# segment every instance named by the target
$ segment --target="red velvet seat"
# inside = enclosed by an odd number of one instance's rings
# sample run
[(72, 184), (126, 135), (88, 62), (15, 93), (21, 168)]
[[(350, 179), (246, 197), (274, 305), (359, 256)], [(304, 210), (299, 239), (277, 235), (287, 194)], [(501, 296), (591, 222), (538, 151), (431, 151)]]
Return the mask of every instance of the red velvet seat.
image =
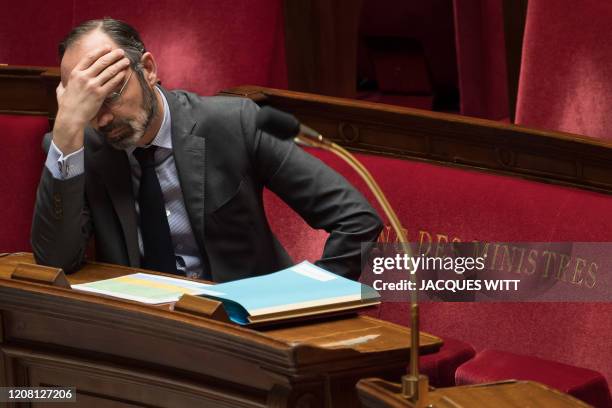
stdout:
[(163, 85), (170, 89), (181, 88), (204, 95), (211, 95), (221, 90), (241, 84), (249, 84), (283, 88), (287, 87), (287, 76), (285, 60), (283, 3), (279, 0), (247, 2), (231, 0), (211, 0), (204, 2), (198, 0), (158, 1), (145, 14), (135, 3), (118, 0), (99, 1), (95, 0), (82, 0), (70, 5), (73, 21), (78, 22), (107, 15), (130, 23), (138, 30), (148, 49), (155, 55), (158, 65), (158, 75)]
[(520, 355), (496, 350), (486, 350), (479, 353), (475, 358), (461, 366), (456, 373), (456, 385), (465, 385), (491, 382), (508, 379), (526, 380), (537, 381), (559, 390), (600, 408), (612, 408), (612, 401), (607, 382), (603, 375), (595, 371), (534, 357)]
[[(283, 243), (289, 254), (296, 262), (306, 259), (313, 262), (319, 258), (328, 234), (323, 231), (312, 230), (303, 220), (276, 196), (268, 191), (264, 191), (264, 198), (267, 216), (279, 240)], [(444, 344), (439, 352), (421, 357), (420, 363), (422, 372), (428, 375), (431, 384), (437, 387), (454, 386), (454, 376), (456, 368), (475, 355), (475, 350), (471, 345), (453, 338), (444, 338)], [(403, 304), (387, 303), (374, 308), (365, 309), (361, 314), (381, 319), (381, 311), (402, 309)], [(320, 153), (311, 149), (314, 154)]]
[(44, 133), (48, 131), (48, 121), (46, 117), (38, 116), (0, 115), (0, 149), (2, 156), (0, 163), (0, 191), (2, 195), (2, 208), (0, 222), (2, 226), (0, 237), (0, 253), (5, 252), (31, 251), (30, 240), (30, 232), (36, 189), (43, 165), (45, 157), (41, 148), (41, 143)]
[[(607, 195), (502, 176), (461, 170), (424, 163), (371, 155), (358, 155), (379, 182), (408, 232), (409, 239), (418, 242), (423, 237), (434, 245), (441, 237), (449, 241), (456, 237), (462, 241), (474, 240), (517, 242), (608, 241), (612, 230), (612, 198)], [(612, 303), (563, 303), (559, 302), (527, 303), (449, 303), (434, 302), (422, 304), (421, 329), (444, 338), (455, 338), (470, 343), (478, 352), (488, 347), (539, 356), (568, 364), (595, 369), (612, 380), (612, 351), (607, 338), (596, 334), (609, 331), (611, 327)], [(326, 234), (312, 231), (294, 214), (284, 207), (267, 208), (272, 228), (295, 260), (318, 259)], [(347, 165), (326, 152), (308, 150), (339, 171), (374, 203), (364, 184)], [(380, 309), (379, 318), (399, 324), (409, 325), (407, 303), (385, 302)]]
[(540, 0), (529, 2), (523, 44), (523, 52), (517, 102), (516, 123), (532, 127), (562, 131), (612, 140), (610, 111), (612, 107), (612, 49), (607, 45), (611, 38), (610, 23), (612, 16), (612, 3), (607, 1), (585, 0), (578, 3), (571, 0)]
[(427, 375), (432, 386), (439, 387), (449, 387), (455, 385), (455, 374), (457, 369), (463, 364), (474, 357), (476, 353), (474, 347), (467, 343), (456, 339), (444, 337), (444, 344), (437, 353), (426, 355), (420, 357), (420, 369), (422, 373)]

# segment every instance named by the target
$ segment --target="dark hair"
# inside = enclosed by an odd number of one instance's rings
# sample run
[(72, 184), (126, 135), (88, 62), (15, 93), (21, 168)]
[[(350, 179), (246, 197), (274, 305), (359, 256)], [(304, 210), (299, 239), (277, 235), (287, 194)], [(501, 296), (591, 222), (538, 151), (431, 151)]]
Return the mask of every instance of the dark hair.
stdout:
[(125, 51), (127, 57), (135, 68), (138, 65), (142, 56), (147, 51), (141, 39), (139, 33), (131, 26), (125, 22), (107, 17), (106, 18), (86, 21), (73, 28), (71, 32), (61, 41), (58, 48), (60, 60), (62, 59), (67, 49), (86, 34), (98, 29), (108, 35), (119, 47)]

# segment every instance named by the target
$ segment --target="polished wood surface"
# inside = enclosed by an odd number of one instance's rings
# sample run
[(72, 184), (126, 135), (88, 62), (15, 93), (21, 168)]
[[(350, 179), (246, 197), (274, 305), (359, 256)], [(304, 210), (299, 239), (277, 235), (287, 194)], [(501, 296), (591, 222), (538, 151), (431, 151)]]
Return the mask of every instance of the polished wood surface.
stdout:
[(55, 90), (59, 83), (60, 77), (59, 72), (59, 68), (55, 67), (23, 66), (15, 66), (7, 65), (5, 66), (0, 66), (0, 114), (17, 114), (46, 116), (51, 120), (54, 118), (57, 110), (57, 103)]
[(244, 86), (223, 91), (223, 95), (248, 97), (261, 104), (266, 104), (293, 113), (303, 122), (334, 141), (353, 151), (382, 155), (494, 173), (583, 188), (612, 194), (612, 143), (578, 135), (533, 129), (494, 121), (368, 102), (253, 86)]
[[(429, 393), (426, 407), (434, 408), (465, 408), (469, 407), (488, 408), (530, 408), (535, 407), (558, 408), (585, 408), (591, 406), (571, 396), (549, 388), (542, 384), (528, 381), (508, 381), (502, 383), (484, 384), (435, 389)], [(365, 379), (358, 382), (357, 388), (363, 408), (407, 408), (412, 406), (401, 394), (401, 385), (378, 379)]]
[[(168, 305), (155, 307), (55, 286), (9, 279), (17, 264), (32, 262), (32, 254), (14, 254), (0, 257), (0, 385), (7, 386), (61, 385), (77, 387), (77, 403), (69, 406), (170, 407), (204, 406), (209, 407), (337, 407), (354, 406), (358, 403), (354, 385), (361, 378), (376, 376), (396, 379), (405, 372), (409, 356), (410, 331), (406, 328), (365, 316), (352, 316), (255, 330), (172, 310)], [(72, 284), (114, 277), (139, 271), (131, 268), (89, 262), (81, 271), (68, 277)], [(422, 333), (421, 352), (435, 352), (441, 345), (441, 339)]]

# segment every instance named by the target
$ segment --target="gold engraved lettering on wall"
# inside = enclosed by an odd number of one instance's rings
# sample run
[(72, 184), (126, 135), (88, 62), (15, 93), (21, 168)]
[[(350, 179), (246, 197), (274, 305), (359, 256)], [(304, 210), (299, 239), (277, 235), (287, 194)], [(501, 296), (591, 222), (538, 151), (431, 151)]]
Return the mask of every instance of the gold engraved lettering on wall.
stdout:
[[(419, 236), (418, 243), (419, 241), (418, 253), (424, 255), (424, 256), (428, 256), (431, 249), (432, 242), (432, 238), (430, 234), (426, 231), (419, 231)], [(423, 246), (426, 239), (427, 241), (427, 251), (426, 249), (425, 251)]]
[(502, 251), (502, 255), (500, 269), (502, 271), (512, 272), (512, 263), (513, 259), (511, 258), (510, 251), (509, 247), (506, 245), (501, 245)]
[[(567, 282), (573, 285), (590, 289), (595, 288), (600, 265), (595, 261), (572, 255), (571, 250), (571, 244), (546, 243), (536, 244), (527, 243), (523, 245), (519, 243), (513, 244), (496, 243), (470, 240), (473, 246), (470, 255), (475, 258), (482, 257), (486, 258), (486, 265), (489, 270), (505, 274), (520, 275), (526, 277), (539, 278), (539, 282), (551, 281), (558, 281)], [(449, 233), (434, 232), (426, 230), (419, 230), (416, 239), (419, 254), (431, 257), (443, 257), (449, 254), (450, 243), (467, 242), (459, 237)], [(453, 249), (456, 255), (460, 256), (457, 250)]]
[(583, 281), (583, 279), (582, 274), (586, 266), (587, 262), (585, 259), (581, 258), (577, 258), (576, 263), (571, 281), (571, 283), (578, 285), (580, 285)]
[(587, 279), (585, 282), (585, 286), (589, 288), (594, 288), (596, 283), (596, 273), (598, 269), (598, 265), (594, 262), (592, 262), (589, 266), (589, 268), (587, 272)]
[[(378, 237), (377, 242), (380, 243), (395, 243), (400, 242), (400, 238), (397, 235), (391, 225), (385, 225)], [(409, 240), (408, 232), (407, 228), (401, 228), (404, 234)]]
[(546, 279), (549, 275), (549, 273), (551, 262), (551, 257), (554, 258), (553, 263), (553, 265), (556, 261), (556, 253), (555, 253), (551, 251), (543, 251), (542, 253), (545, 258), (546, 256), (545, 268), (544, 273), (542, 277)]
[(566, 273), (568, 269), (571, 259), (570, 257), (565, 254), (558, 254), (560, 255), (559, 268), (558, 268), (556, 276), (557, 280), (567, 281), (566, 280)]
[(535, 273), (537, 265), (538, 251), (534, 249), (531, 249), (528, 256), (528, 262), (531, 267), (531, 269), (526, 268), (524, 272), (527, 275), (532, 275)]
[(434, 256), (439, 257), (444, 256), (444, 254), (446, 250), (446, 244), (448, 244), (448, 236), (443, 234), (436, 234), (436, 239), (437, 243)]

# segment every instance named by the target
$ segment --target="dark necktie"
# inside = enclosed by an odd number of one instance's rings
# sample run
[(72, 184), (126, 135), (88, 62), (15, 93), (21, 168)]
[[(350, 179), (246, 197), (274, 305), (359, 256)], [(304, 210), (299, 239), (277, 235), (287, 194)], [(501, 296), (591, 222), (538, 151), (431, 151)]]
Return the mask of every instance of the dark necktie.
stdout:
[(141, 174), (138, 200), (140, 213), (140, 227), (142, 238), (144, 254), (142, 261), (142, 268), (176, 274), (176, 263), (167, 216), (165, 209), (163, 195), (155, 169), (154, 155), (157, 147), (152, 146), (148, 148), (136, 148), (133, 154), (140, 164), (141, 168)]

